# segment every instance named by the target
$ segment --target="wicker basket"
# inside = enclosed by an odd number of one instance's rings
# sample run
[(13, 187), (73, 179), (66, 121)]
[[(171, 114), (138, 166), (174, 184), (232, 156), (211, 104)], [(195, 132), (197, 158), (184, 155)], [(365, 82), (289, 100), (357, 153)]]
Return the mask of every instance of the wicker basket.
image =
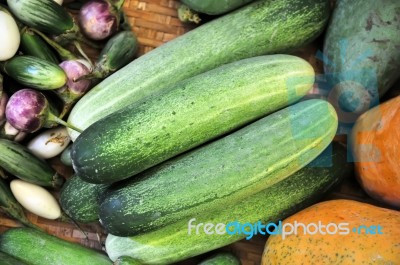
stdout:
[[(181, 35), (193, 28), (193, 26), (182, 24), (177, 17), (177, 7), (179, 4), (178, 0), (125, 0), (124, 9), (132, 29), (138, 37), (139, 45), (138, 56), (148, 52), (164, 43)], [(28, 218), (35, 224), (41, 227), (51, 234), (72, 242), (78, 243), (104, 252), (104, 243), (106, 236), (105, 232), (99, 224), (80, 225), (87, 235), (87, 239), (74, 224), (57, 221), (52, 221), (44, 219), (29, 213), (27, 213)], [(243, 265), (256, 265), (260, 264), (262, 252), (266, 239), (265, 237), (255, 237), (249, 241), (243, 240), (226, 247), (223, 249), (230, 250), (240, 257)], [(376, 204), (373, 200), (368, 198), (360, 188), (354, 178), (346, 181), (333, 192), (327, 195), (324, 199), (344, 198), (362, 201), (367, 201)], [(311, 45), (295, 53), (297, 55), (309, 61), (315, 68), (317, 73), (322, 73), (321, 63), (315, 60), (315, 53), (320, 45), (320, 40)], [(0, 213), (0, 232), (12, 227), (20, 226), (20, 224)], [(61, 166), (58, 160), (54, 159), (50, 163), (67, 178), (71, 175), (72, 169)], [(210, 253), (182, 262), (180, 264), (194, 264)], [(342, 138), (337, 139), (341, 141), (346, 141)]]

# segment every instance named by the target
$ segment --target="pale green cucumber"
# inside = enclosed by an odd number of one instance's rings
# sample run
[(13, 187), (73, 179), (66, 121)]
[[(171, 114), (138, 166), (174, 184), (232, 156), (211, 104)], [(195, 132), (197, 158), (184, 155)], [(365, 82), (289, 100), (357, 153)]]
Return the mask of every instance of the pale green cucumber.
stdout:
[[(329, 17), (329, 0), (262, 0), (250, 4), (234, 12), (205, 24), (159, 47), (135, 60), (97, 85), (76, 104), (69, 116), (69, 123), (83, 130), (96, 121), (122, 108), (137, 102), (150, 95), (160, 92), (166, 87), (184, 79), (194, 76), (224, 64), (242, 59), (265, 54), (281, 53), (299, 48), (315, 39), (323, 30)], [(75, 140), (78, 135), (75, 131), (69, 130), (72, 140)]]

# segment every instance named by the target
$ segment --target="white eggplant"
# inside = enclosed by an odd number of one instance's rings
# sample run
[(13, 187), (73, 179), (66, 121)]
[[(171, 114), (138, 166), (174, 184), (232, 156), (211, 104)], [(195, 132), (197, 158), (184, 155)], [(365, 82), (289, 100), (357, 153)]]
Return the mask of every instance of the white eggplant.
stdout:
[(32, 153), (38, 157), (43, 159), (47, 159), (52, 158), (62, 153), (69, 144), (71, 140), (65, 127), (58, 127), (56, 128), (47, 130), (41, 133), (35, 137), (28, 143), (27, 147)]

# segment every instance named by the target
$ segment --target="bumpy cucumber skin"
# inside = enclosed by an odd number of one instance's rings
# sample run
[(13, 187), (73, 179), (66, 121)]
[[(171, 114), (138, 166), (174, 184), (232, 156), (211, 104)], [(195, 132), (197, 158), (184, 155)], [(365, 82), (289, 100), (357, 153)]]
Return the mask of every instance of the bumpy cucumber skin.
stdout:
[(138, 181), (134, 179), (129, 183), (124, 183), (110, 191), (102, 201), (100, 209), (100, 218), (103, 225), (109, 233), (119, 236), (131, 236), (154, 230), (186, 218), (193, 216), (197, 213), (223, 208), (226, 204), (238, 202), (286, 178), (306, 165), (320, 154), (332, 140), (336, 132), (338, 123), (335, 111), (328, 102), (321, 100), (308, 100), (296, 104), (274, 113), (247, 126), (225, 137), (166, 162), (140, 174)]
[(98, 201), (100, 197), (109, 185), (103, 184), (94, 184), (88, 183), (84, 181), (78, 176), (74, 174), (63, 186), (60, 196), (60, 203), (62, 208), (68, 216), (75, 220), (79, 222), (86, 223), (97, 221), (99, 217), (99, 205)]
[[(79, 129), (84, 130), (96, 121), (122, 108), (142, 100), (149, 95), (158, 93), (166, 87), (224, 64), (246, 58), (267, 54), (283, 53), (289, 50), (293, 50), (314, 40), (323, 30), (329, 17), (329, 0), (287, 0), (263, 1), (255, 2), (239, 10), (200, 26), (138, 58), (91, 89), (74, 107), (69, 116), (68, 121)], [(72, 130), (68, 130), (73, 142), (79, 134)]]
[(8, 255), (8, 254), (1, 252), (0, 253), (0, 265), (28, 265), (28, 264), (24, 262), (14, 258), (14, 257)]
[(0, 139), (0, 166), (11, 174), (21, 179), (34, 184), (47, 187), (59, 188), (63, 182), (63, 178), (45, 161), (36, 157), (24, 146), (16, 142), (4, 139)]
[(54, 1), (44, 0), (7, 0), (7, 3), (13, 14), (26, 25), (34, 28), (46, 33), (50, 34), (59, 35), (67, 31), (72, 29), (74, 25), (72, 17), (58, 4)]
[(56, 64), (39, 58), (27, 55), (17, 56), (11, 59), (5, 63), (4, 68), (5, 72), (20, 83), (27, 86), (32, 88), (36, 88), (42, 90), (48, 90), (57, 89), (65, 85), (67, 81), (67, 77), (63, 69)]
[(207, 235), (203, 233), (196, 235), (194, 231), (188, 236), (188, 220), (196, 217), (196, 224), (203, 223), (228, 223), (236, 220), (242, 223), (248, 222), (253, 223), (260, 220), (266, 223), (279, 221), (316, 202), (325, 193), (345, 178), (353, 175), (353, 165), (346, 162), (346, 149), (334, 143), (332, 157), (329, 148), (315, 160), (311, 162), (313, 166), (306, 166), (288, 178), (262, 191), (247, 198), (236, 204), (228, 204), (221, 211), (199, 213), (158, 230), (133, 237), (119, 237), (109, 234), (106, 241), (106, 252), (113, 261), (120, 256), (129, 256), (145, 264), (170, 264), (225, 246), (242, 239), (246, 235)]
[(239, 259), (237, 257), (230, 253), (218, 253), (213, 256), (199, 263), (198, 265), (240, 265), (241, 263)]
[(219, 1), (211, 0), (182, 0), (180, 1), (189, 7), (189, 8), (199, 12), (211, 15), (219, 15), (225, 13), (226, 13), (239, 7), (254, 1), (255, 0), (217, 0)]
[[(379, 103), (379, 99), (394, 83), (400, 76), (400, 0), (384, 0), (380, 1), (370, 0), (340, 0), (333, 13), (331, 21), (328, 27), (324, 43), (324, 54), (327, 58), (324, 63), (325, 73), (336, 75), (331, 86), (337, 85), (335, 94), (341, 95), (335, 98), (343, 111), (361, 113)], [(348, 80), (361, 84), (361, 86), (345, 82), (340, 86), (340, 82)], [(356, 120), (346, 120), (347, 124)]]
[(78, 265), (110, 265), (113, 263), (104, 255), (94, 250), (81, 246), (81, 245), (69, 242), (43, 232), (38, 231), (30, 228), (12, 228), (0, 235), (0, 251), (4, 252), (25, 262), (31, 265)]
[(312, 66), (302, 59), (291, 55), (270, 55), (250, 58), (225, 65), (181, 82), (167, 89), (165, 93), (157, 97), (149, 97), (147, 101), (132, 105), (109, 116), (97, 122), (85, 130), (73, 144), (71, 155), (75, 171), (83, 180), (93, 183), (111, 183), (124, 179), (141, 172), (174, 156), (251, 122), (300, 99), (311, 89), (315, 76)]

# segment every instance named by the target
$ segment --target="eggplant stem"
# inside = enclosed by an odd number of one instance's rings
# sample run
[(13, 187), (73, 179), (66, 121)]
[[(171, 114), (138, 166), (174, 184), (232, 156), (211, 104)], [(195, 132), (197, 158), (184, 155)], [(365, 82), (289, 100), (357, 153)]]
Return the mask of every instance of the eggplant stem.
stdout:
[(82, 130), (81, 130), (70, 124), (66, 122), (60, 118), (56, 116), (52, 113), (49, 113), (48, 116), (48, 120), (53, 121), (68, 128), (72, 129), (80, 133), (82, 133)]
[(75, 82), (77, 82), (83, 80), (89, 80), (103, 78), (103, 74), (102, 76), (101, 72), (97, 71), (96, 70), (95, 68), (92, 72), (86, 75), (80, 77), (75, 80)]
[(121, 10), (121, 9), (123, 5), (125, 0), (106, 0), (109, 4), (113, 5), (117, 10)]
[(52, 47), (53, 47), (60, 56), (62, 60), (74, 60), (78, 59), (75, 55), (66, 49), (64, 48), (56, 42), (47, 37), (46, 35), (39, 31), (33, 28), (30, 28), (30, 30), (37, 34), (42, 38)]
[(84, 59), (88, 61), (92, 68), (93, 68), (93, 64), (91, 60), (83, 50), (79, 42), (78, 41), (74, 41), (74, 44), (77, 49)]

